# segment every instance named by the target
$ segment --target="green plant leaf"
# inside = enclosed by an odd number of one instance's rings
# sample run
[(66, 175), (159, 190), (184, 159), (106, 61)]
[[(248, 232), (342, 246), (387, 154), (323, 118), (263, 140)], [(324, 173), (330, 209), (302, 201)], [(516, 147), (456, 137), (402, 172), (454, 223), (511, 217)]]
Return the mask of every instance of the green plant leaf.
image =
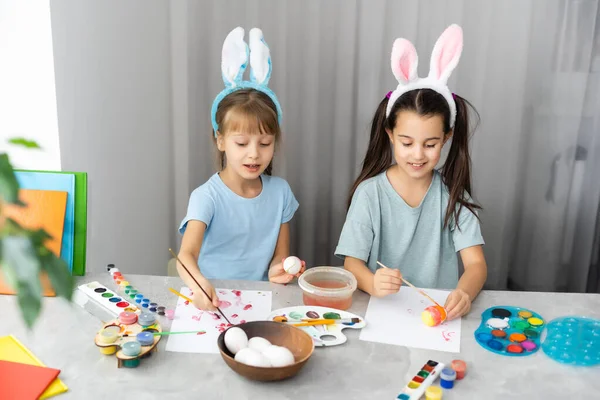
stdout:
[(41, 268), (41, 264), (32, 245), (31, 238), (27, 236), (9, 236), (2, 239), (2, 258), (4, 274), (8, 279), (9, 284), (17, 291), (18, 300), (24, 320), (28, 327), (31, 328), (38, 316), (41, 309), (41, 300), (42, 290), (39, 275)]
[(36, 297), (36, 293), (29, 283), (19, 282), (17, 289), (17, 297), (23, 319), (27, 327), (31, 329), (39, 316), (41, 309), (41, 298)]
[(47, 272), (48, 276), (57, 295), (64, 298), (69, 301), (71, 301), (73, 293), (75, 280), (71, 274), (65, 261), (51, 253), (44, 247), (40, 250), (44, 250), (48, 253), (41, 258), (42, 265), (42, 269)]
[(23, 138), (13, 138), (9, 140), (9, 143), (22, 146), (28, 148), (33, 149), (31, 148), (37, 149), (41, 149), (41, 148), (37, 142)]
[(23, 204), (18, 200), (19, 186), (17, 180), (7, 154), (0, 154), (0, 195), (4, 200), (5, 202), (13, 204)]

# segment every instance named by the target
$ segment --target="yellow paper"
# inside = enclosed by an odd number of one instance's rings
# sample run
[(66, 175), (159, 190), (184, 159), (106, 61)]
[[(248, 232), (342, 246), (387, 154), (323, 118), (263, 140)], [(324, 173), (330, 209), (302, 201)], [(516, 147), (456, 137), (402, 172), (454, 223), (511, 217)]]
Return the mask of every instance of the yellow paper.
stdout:
[[(25, 364), (47, 367), (17, 339), (12, 335), (0, 337), (0, 360), (13, 362), (17, 362)], [(45, 399), (67, 391), (68, 387), (59, 379), (57, 378), (49, 385), (40, 398), (41, 399)]]

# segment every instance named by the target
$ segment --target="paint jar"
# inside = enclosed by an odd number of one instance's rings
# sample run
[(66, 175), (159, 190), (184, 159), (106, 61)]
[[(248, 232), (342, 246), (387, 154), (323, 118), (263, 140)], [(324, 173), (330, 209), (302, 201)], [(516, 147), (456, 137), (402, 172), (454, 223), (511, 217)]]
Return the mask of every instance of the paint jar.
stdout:
[(303, 292), (303, 304), (310, 306), (317, 306), (328, 307), (341, 310), (347, 310), (352, 305), (352, 297), (357, 287), (357, 281), (353, 274), (347, 271), (343, 267), (321, 266), (308, 269), (299, 277), (298, 283)]
[(133, 357), (138, 356), (141, 352), (141, 345), (139, 342), (135, 341), (129, 341), (124, 343), (121, 347), (121, 349), (124, 355), (129, 357)]
[(435, 386), (431, 386), (425, 390), (425, 396), (426, 400), (438, 400), (442, 399), (443, 393), (442, 389), (439, 387)]
[(138, 316), (138, 323), (143, 327), (147, 327), (152, 325), (155, 323), (156, 319), (154, 315), (150, 313), (144, 312)]

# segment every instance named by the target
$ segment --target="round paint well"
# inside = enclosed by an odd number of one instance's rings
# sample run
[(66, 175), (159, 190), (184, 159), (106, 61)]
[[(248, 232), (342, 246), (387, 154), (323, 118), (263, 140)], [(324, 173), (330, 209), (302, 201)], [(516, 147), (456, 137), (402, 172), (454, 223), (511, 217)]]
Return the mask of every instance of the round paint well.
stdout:
[(522, 342), (521, 345), (525, 350), (530, 351), (531, 351), (537, 348), (536, 344), (531, 341), (527, 341), (529, 340)]
[(493, 339), (493, 336), (487, 333), (478, 333), (477, 335), (477, 339), (485, 343)]
[(523, 319), (527, 319), (532, 317), (533, 314), (531, 312), (522, 310), (518, 312), (518, 316)]
[(530, 324), (528, 322), (524, 321), (516, 321), (512, 326), (513, 328), (518, 330), (523, 331), (529, 328), (530, 326)]
[(490, 328), (495, 329), (504, 329), (508, 328), (509, 324), (506, 320), (501, 319), (497, 318), (489, 318), (486, 323)]
[(509, 336), (509, 340), (512, 342), (514, 342), (519, 343), (524, 341), (527, 339), (525, 335), (520, 333), (514, 333)]
[(515, 344), (511, 344), (507, 346), (507, 351), (510, 353), (522, 353), (523, 351), (523, 347), (519, 345)]
[(511, 317), (512, 313), (508, 310), (501, 308), (496, 308), (491, 311), (493, 317), (502, 319)]
[(532, 329), (526, 329), (524, 332), (524, 333), (527, 337), (531, 339), (535, 339), (539, 337), (539, 333), (536, 331)]
[(533, 326), (539, 326), (543, 325), (543, 320), (539, 318), (534, 317), (527, 319), (527, 322)]
[(116, 306), (120, 308), (125, 308), (130, 305), (129, 304), (129, 303), (125, 301), (121, 301), (116, 303)]
[(494, 337), (498, 338), (502, 338), (506, 337), (506, 332), (502, 330), (492, 330), (491, 333)]
[(94, 292), (98, 293), (102, 293), (106, 292), (106, 289), (104, 288), (98, 288), (94, 289)]
[(113, 297), (113, 294), (108, 292), (105, 293), (104, 294), (103, 292), (102, 297), (107, 298)]
[(116, 303), (121, 301), (121, 298), (117, 297), (113, 297), (108, 300), (111, 302)]
[(489, 347), (494, 350), (502, 350), (503, 348), (503, 347), (502, 343), (496, 340), (491, 340), (487, 342), (488, 347)]

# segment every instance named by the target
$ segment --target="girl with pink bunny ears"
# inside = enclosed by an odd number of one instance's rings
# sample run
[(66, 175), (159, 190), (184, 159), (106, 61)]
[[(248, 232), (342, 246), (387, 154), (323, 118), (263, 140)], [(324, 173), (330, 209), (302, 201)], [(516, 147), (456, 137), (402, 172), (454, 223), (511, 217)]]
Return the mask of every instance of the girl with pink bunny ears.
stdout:
[[(471, 200), (471, 170), (468, 143), (469, 132), (470, 104), (447, 87), (448, 78), (457, 65), (463, 48), (462, 28), (452, 24), (442, 34), (435, 45), (431, 57), (429, 75), (423, 79), (417, 76), (418, 57), (414, 46), (406, 39), (397, 39), (392, 46), (391, 69), (399, 85), (381, 101), (372, 122), (370, 140), (360, 173), (351, 190), (347, 215), (335, 254), (344, 260), (344, 267), (355, 275), (360, 289), (376, 297), (382, 297), (400, 291), (403, 277), (417, 287), (451, 289), (445, 305), (449, 320), (465, 315), (486, 281), (487, 267), (482, 247), (484, 243), (476, 210), (481, 208)], [(447, 159), (440, 169), (436, 169), (443, 147), (452, 138)], [(464, 272), (459, 280), (457, 252), (464, 264)], [(388, 268), (379, 267), (379, 261)]]

